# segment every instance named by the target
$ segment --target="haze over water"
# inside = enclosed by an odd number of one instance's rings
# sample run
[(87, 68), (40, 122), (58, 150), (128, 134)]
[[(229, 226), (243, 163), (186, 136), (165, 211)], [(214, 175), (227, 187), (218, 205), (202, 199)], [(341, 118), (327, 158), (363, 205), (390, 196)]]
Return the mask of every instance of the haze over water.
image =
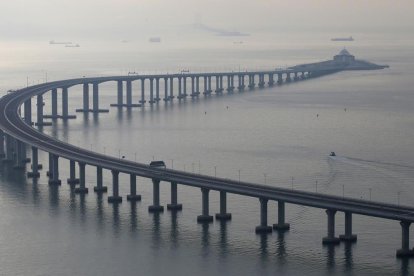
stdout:
[[(351, 33), (357, 41), (336, 43), (329, 41), (336, 33), (287, 33), (274, 36), (268, 33), (259, 33), (246, 37), (217, 37), (196, 32), (180, 36), (164, 34), (160, 44), (149, 43), (146, 38), (123, 43), (117, 40), (95, 40), (79, 39), (80, 48), (66, 48), (59, 45), (49, 45), (47, 40), (26, 42), (9, 40), (1, 43), (0, 92), (26, 86), (26, 75), (30, 85), (43, 82), (47, 75), (48, 81), (85, 76), (124, 75), (131, 71), (142, 73), (177, 72), (185, 68), (193, 72), (274, 68), (329, 59), (345, 46), (357, 58), (391, 66), (388, 70), (343, 72), (319, 78), (271, 88), (183, 101), (128, 111), (111, 108), (110, 113), (97, 116), (77, 114), (77, 119), (44, 128), (44, 132), (84, 148), (144, 163), (164, 159), (169, 167), (213, 175), (215, 165), (218, 177), (237, 179), (240, 171), (240, 180), (288, 188), (301, 190), (368, 199), (384, 202), (412, 205), (414, 172), (413, 157), (414, 112), (413, 108), (414, 38), (406, 34), (380, 33)], [(201, 213), (201, 192), (194, 188), (179, 186), (178, 198), (184, 209), (175, 215), (166, 211), (158, 216), (147, 213), (147, 207), (152, 201), (152, 186), (149, 180), (138, 178), (138, 191), (144, 199), (136, 205), (123, 201), (117, 208), (107, 203), (107, 193), (100, 197), (92, 192), (95, 180), (95, 169), (87, 166), (87, 185), (91, 192), (83, 197), (73, 194), (66, 183), (69, 172), (69, 162), (60, 158), (61, 187), (48, 187), (44, 169), (38, 182), (34, 183), (7, 166), (1, 166), (0, 193), (0, 275), (112, 275), (116, 274), (229, 275), (392, 275), (413, 273), (413, 260), (402, 261), (395, 258), (395, 250), (400, 247), (401, 229), (398, 222), (354, 215), (353, 229), (359, 241), (351, 246), (323, 247), (321, 240), (326, 234), (326, 215), (323, 210), (286, 204), (286, 219), (291, 225), (290, 231), (282, 235), (275, 232), (265, 237), (255, 235), (254, 227), (259, 224), (259, 204), (258, 199), (229, 195), (228, 210), (233, 216), (232, 221), (222, 225), (216, 221), (208, 226), (197, 224), (195, 217)], [(116, 83), (100, 85), (100, 105), (105, 108), (116, 101)], [(70, 88), (70, 113), (82, 105), (81, 86)], [(212, 191), (210, 195), (210, 213), (215, 214), (219, 208), (219, 193)], [(161, 183), (161, 201), (163, 205), (169, 204), (170, 192), (169, 183)], [(120, 195), (129, 194), (129, 177), (121, 174)], [(343, 234), (343, 213), (336, 213), (336, 234)], [(269, 223), (276, 223), (276, 205), (273, 201), (269, 205)], [(140, 94), (138, 81), (133, 87), (133, 100), (137, 102)], [(110, 173), (105, 171), (104, 180), (111, 194)], [(50, 113), (50, 95), (45, 97), (46, 113)], [(47, 154), (41, 153), (41, 163), (47, 167)], [(336, 151), (338, 158), (328, 158), (330, 151)]]

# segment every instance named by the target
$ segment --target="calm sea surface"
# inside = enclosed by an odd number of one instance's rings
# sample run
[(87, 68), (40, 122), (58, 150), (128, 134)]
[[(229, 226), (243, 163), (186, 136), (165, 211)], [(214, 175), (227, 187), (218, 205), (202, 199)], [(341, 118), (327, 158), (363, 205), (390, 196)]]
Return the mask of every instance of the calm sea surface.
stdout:
[[(165, 160), (169, 167), (205, 174), (237, 179), (268, 185), (335, 195), (339, 195), (413, 206), (414, 183), (414, 38), (384, 34), (355, 34), (356, 41), (345, 45), (355, 57), (388, 65), (392, 68), (378, 71), (343, 72), (319, 78), (277, 87), (198, 99), (127, 110), (110, 109), (110, 113), (78, 117), (65, 123), (61, 121), (43, 131), (60, 139), (87, 149), (144, 163), (154, 160)], [(95, 168), (87, 166), (87, 185), (91, 192), (84, 196), (75, 195), (66, 183), (69, 173), (69, 161), (60, 159), (61, 187), (48, 187), (46, 175), (47, 155), (41, 152), (40, 159), (45, 166), (38, 181), (34, 182), (6, 165), (0, 165), (0, 275), (276, 275), (408, 275), (414, 273), (414, 260), (402, 261), (395, 258), (395, 252), (401, 244), (401, 230), (398, 222), (355, 215), (353, 227), (359, 241), (352, 245), (341, 244), (335, 247), (323, 247), (321, 240), (326, 234), (326, 215), (324, 210), (286, 204), (286, 219), (292, 225), (289, 232), (261, 237), (254, 233), (255, 226), (259, 224), (259, 202), (256, 198), (228, 195), (228, 210), (233, 216), (232, 222), (198, 225), (195, 217), (201, 213), (201, 192), (195, 188), (179, 186), (179, 200), (184, 210), (176, 214), (167, 211), (159, 215), (148, 214), (147, 207), (152, 202), (152, 186), (149, 180), (138, 178), (138, 190), (143, 200), (135, 205), (125, 201), (118, 206), (107, 203), (107, 194), (100, 196), (94, 194), (92, 188), (95, 184)], [(184, 69), (194, 72), (274, 68), (329, 59), (345, 46), (329, 41), (331, 34), (261, 35), (239, 38), (166, 35), (160, 44), (149, 43), (145, 40), (127, 43), (102, 41), (79, 41), (81, 48), (67, 48), (44, 41), (31, 42), (13, 41), (0, 42), (0, 89), (2, 96), (8, 90), (52, 80), (84, 76), (118, 75), (133, 71), (144, 73), (177, 72)], [(105, 108), (116, 101), (116, 82), (100, 85), (100, 105)], [(70, 88), (70, 111), (82, 106), (81, 86)], [(219, 212), (219, 194), (213, 190), (210, 194), (210, 210), (212, 214)], [(163, 205), (169, 204), (170, 192), (169, 183), (161, 183), (161, 201)], [(129, 176), (121, 175), (120, 193), (124, 196), (129, 193)], [(343, 213), (336, 213), (336, 234), (344, 232)], [(269, 223), (276, 223), (276, 203), (269, 202)], [(133, 100), (138, 101), (140, 94), (138, 82), (133, 84)], [(111, 194), (110, 172), (104, 172), (104, 180)], [(46, 114), (50, 112), (50, 94), (46, 98)], [(330, 151), (336, 151), (338, 158), (328, 158)]]

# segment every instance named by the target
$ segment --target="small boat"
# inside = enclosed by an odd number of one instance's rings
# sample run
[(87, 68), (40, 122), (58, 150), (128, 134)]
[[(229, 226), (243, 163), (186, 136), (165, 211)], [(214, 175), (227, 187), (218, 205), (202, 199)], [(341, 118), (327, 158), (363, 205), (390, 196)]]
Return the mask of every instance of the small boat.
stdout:
[(336, 156), (336, 153), (332, 151), (329, 156), (334, 157)]
[(332, 38), (331, 41), (354, 41), (353, 37), (351, 35), (350, 37), (346, 37)]

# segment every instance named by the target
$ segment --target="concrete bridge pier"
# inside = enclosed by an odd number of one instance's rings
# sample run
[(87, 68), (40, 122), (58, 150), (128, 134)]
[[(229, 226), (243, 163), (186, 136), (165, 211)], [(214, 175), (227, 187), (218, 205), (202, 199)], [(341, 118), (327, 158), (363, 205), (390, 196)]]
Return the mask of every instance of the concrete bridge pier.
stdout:
[(24, 102), (24, 120), (26, 124), (31, 125), (32, 125), (32, 112), (31, 101), (31, 97)]
[(220, 87), (219, 90), (221, 94), (224, 90), (223, 85), (223, 76), (220, 76), (219, 79), (220, 83), (219, 84)]
[(38, 94), (36, 103), (37, 107), (37, 121), (35, 125), (37, 126), (41, 126), (45, 125), (43, 119), (43, 108), (44, 104), (43, 99), (43, 94), (39, 95)]
[[(123, 92), (123, 81), (119, 80), (117, 82), (117, 105), (118, 107), (122, 107), (123, 105), (123, 97), (124, 99)], [(126, 81), (126, 90), (127, 95), (129, 94), (128, 90), (131, 89), (131, 93), (132, 95), (132, 91), (131, 87), (132, 85), (131, 81)], [(131, 99), (132, 101), (132, 97), (131, 95)], [(127, 97), (128, 100), (128, 96)]]
[(258, 87), (260, 88), (264, 88), (265, 85), (264, 74), (259, 74), (259, 80)]
[(356, 242), (357, 240), (357, 235), (352, 234), (352, 213), (350, 212), (345, 212), (345, 233), (344, 235), (340, 235), (339, 237), (341, 241), (350, 242)]
[(286, 72), (286, 82), (291, 82), (292, 81), (291, 76), (292, 75), (288, 72), (287, 74)]
[(164, 206), (161, 206), (160, 203), (160, 180), (156, 179), (152, 179), (153, 185), (153, 205), (152, 205), (148, 207), (148, 211), (152, 213), (163, 212), (164, 210)]
[(225, 76), (227, 77), (227, 89), (225, 89), (229, 92), (232, 92), (233, 91), (231, 87), (232, 87), (231, 82), (231, 76), (229, 75)]
[(157, 102), (161, 101), (160, 100), (160, 95), (159, 97), (160, 92), (159, 83), (159, 78), (155, 78), (155, 96), (154, 100)]
[(167, 102), (168, 101), (170, 100), (168, 94), (168, 78), (164, 78), (164, 96), (163, 101)]
[(32, 146), (32, 171), (27, 173), (27, 177), (30, 178), (39, 178), (40, 176), (39, 170), (38, 157), (38, 150), (36, 147)]
[(80, 162), (78, 163), (79, 167), (79, 187), (76, 187), (74, 191), (76, 193), (80, 194), (84, 194), (88, 193), (88, 189), (86, 186), (85, 174), (85, 170), (86, 164), (82, 162)]
[(170, 94), (169, 99), (172, 101), (175, 97), (173, 93), (174, 91), (174, 79), (172, 76), (170, 79)]
[(16, 158), (14, 161), (15, 161), (14, 169), (23, 169), (25, 168), (26, 158), (26, 151), (25, 144), (22, 142), (18, 140), (15, 140)]
[(51, 94), (51, 115), (45, 115), (42, 117), (47, 118), (57, 119), (59, 117), (58, 114), (57, 109), (58, 111), (58, 104), (57, 93), (57, 89), (52, 89)]
[(274, 84), (275, 83), (274, 78), (274, 74), (270, 73), (268, 76), (269, 80), (268, 83), (269, 87), (272, 87)]
[(278, 75), (277, 83), (280, 85), (283, 84), (283, 78), (282, 73), (278, 73), (277, 75)]
[(50, 179), (52, 178), (53, 168), (53, 156), (50, 152), (48, 155), (48, 161), (49, 165), (48, 169), (49, 168), (47, 172), (46, 173), (46, 174), (49, 178)]
[(249, 83), (248, 88), (250, 89), (254, 89), (255, 85), (254, 80), (254, 75), (249, 75)]
[(94, 113), (98, 113), (99, 111), (99, 84), (97, 83), (93, 83), (93, 111)]
[(183, 78), (183, 91), (182, 95), (184, 98), (188, 96), (187, 93), (187, 78), (185, 75)]
[(103, 193), (107, 192), (107, 187), (105, 186), (103, 186), (103, 182), (102, 167), (97, 166), (97, 186), (94, 187), (94, 191), (98, 193)]
[(294, 81), (295, 81), (299, 80), (298, 73), (299, 72), (295, 72), (294, 75)]
[(307, 78), (305, 76), (305, 72), (301, 72), (301, 78), (303, 79)]
[(5, 159), (3, 159), (3, 162), (13, 162), (15, 159), (15, 144), (14, 139), (12, 136), (5, 134)]
[(333, 209), (327, 209), (326, 212), (328, 217), (327, 226), (327, 236), (323, 238), (322, 243), (325, 244), (338, 244), (340, 243), (340, 239), (336, 237), (335, 236), (335, 215), (337, 211)]
[(208, 91), (207, 89), (208, 94), (211, 94), (212, 92), (211, 83), (212, 85), (211, 76), (208, 76)]
[(232, 215), (230, 214), (232, 213), (227, 213), (227, 196), (225, 191), (220, 191), (220, 213), (216, 213), (214, 217), (218, 220), (224, 221), (231, 220)]
[(195, 89), (195, 78), (193, 75), (191, 78), (191, 92), (190, 96), (193, 98), (197, 96)]
[(205, 76), (203, 78), (203, 84), (204, 90), (203, 95), (205, 95), (209, 94), (208, 91), (208, 78), (209, 77)]
[(199, 85), (200, 83), (199, 76), (196, 76), (195, 81), (196, 79), (196, 87), (195, 92), (196, 96), (199, 96), (200, 94)]
[(51, 167), (49, 167), (49, 185), (61, 185), (61, 181), (59, 178), (59, 164), (58, 162), (59, 156), (54, 154), (49, 153), (49, 161), (51, 161)]
[[(132, 81), (128, 80), (127, 82), (126, 80), (126, 107), (128, 108), (132, 107)], [(119, 81), (118, 83), (118, 104), (122, 106), (123, 104), (123, 92), (122, 81), (121, 84), (120, 88), (119, 86)]]
[(89, 104), (89, 85), (88, 83), (84, 83), (83, 86), (83, 112), (88, 112), (90, 111)]
[(82, 112), (84, 113), (92, 111), (89, 107), (89, 85), (88, 83), (84, 83), (83, 86), (83, 108), (79, 109), (76, 109), (76, 112)]
[(258, 234), (267, 233), (271, 233), (272, 231), (272, 227), (267, 224), (267, 208), (268, 199), (264, 198), (260, 198), (259, 201), (260, 199), (260, 225), (255, 228), (255, 232)]
[(68, 96), (68, 89), (67, 87), (63, 87), (62, 90), (62, 115), (59, 117), (65, 120), (69, 119), (73, 119), (77, 117), (74, 115), (69, 115), (68, 107), (69, 103)]
[(183, 98), (182, 93), (182, 78), (180, 77), (178, 77), (178, 94), (177, 98), (180, 100)]
[(286, 231), (290, 229), (290, 224), (285, 222), (285, 202), (283, 201), (278, 201), (278, 222), (277, 224), (273, 224), (273, 229), (280, 231)]
[(401, 221), (400, 223), (402, 230), (402, 247), (396, 251), (396, 256), (399, 258), (413, 257), (414, 255), (414, 250), (410, 249), (409, 246), (409, 230), (411, 222), (405, 221)]
[(215, 89), (216, 87), (215, 92), (216, 94), (220, 93), (219, 77), (220, 76), (215, 76), (215, 80), (216, 82)]
[(182, 210), (182, 204), (178, 204), (178, 202), (177, 197), (178, 199), (177, 192), (177, 183), (175, 182), (171, 182), (171, 203), (169, 204), (167, 204), (167, 210), (175, 211)]
[(141, 100), (138, 102), (142, 105), (140, 106), (144, 106), (145, 102), (146, 104), (145, 95), (145, 78), (142, 78), (141, 81)]
[(93, 83), (93, 89), (92, 94), (93, 92), (92, 101), (92, 112), (94, 113), (109, 112), (109, 110), (107, 109), (100, 109), (99, 106), (99, 83)]
[(108, 202), (111, 203), (120, 203), (122, 202), (122, 198), (123, 197), (119, 196), (119, 171), (112, 170), (112, 176), (113, 182), (112, 180), (113, 188), (113, 195), (108, 197)]
[(5, 144), (4, 133), (0, 128), (0, 159), (1, 159), (5, 158), (6, 154), (5, 156)]
[(201, 188), (202, 196), (202, 215), (199, 215), (197, 218), (197, 222), (202, 223), (208, 223), (213, 222), (213, 216), (209, 215), (209, 194), (210, 190), (206, 188)]
[(76, 162), (74, 160), (70, 160), (70, 176), (67, 180), (67, 183), (71, 185), (79, 184), (80, 183), (80, 179), (76, 178)]
[(150, 98), (149, 102), (151, 106), (154, 102), (155, 104), (154, 95), (154, 87), (153, 83), (154, 85), (153, 80), (155, 79), (151, 78), (149, 79), (150, 85)]
[(127, 195), (127, 201), (140, 201), (141, 199), (141, 195), (138, 195), (136, 192), (136, 175), (134, 174), (130, 174), (130, 193), (131, 194)]

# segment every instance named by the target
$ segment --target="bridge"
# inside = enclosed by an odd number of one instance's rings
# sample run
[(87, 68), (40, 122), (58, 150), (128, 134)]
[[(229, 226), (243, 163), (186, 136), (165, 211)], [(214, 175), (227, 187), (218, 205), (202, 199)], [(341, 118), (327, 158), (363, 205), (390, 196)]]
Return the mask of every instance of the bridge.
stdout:
[[(269, 233), (273, 231), (288, 231), (290, 226), (285, 217), (285, 203), (307, 206), (326, 210), (327, 218), (327, 235), (321, 241), (325, 244), (337, 244), (341, 242), (356, 242), (357, 237), (352, 231), (352, 218), (353, 214), (375, 217), (399, 221), (402, 229), (402, 247), (397, 250), (396, 257), (405, 257), (414, 256), (414, 251), (409, 246), (409, 228), (414, 219), (414, 207), (396, 205), (379, 202), (293, 190), (191, 173), (165, 168), (159, 168), (97, 153), (63, 142), (42, 133), (32, 126), (40, 127), (50, 124), (45, 118), (61, 119), (68, 120), (77, 116), (68, 114), (69, 88), (78, 85), (83, 86), (83, 107), (76, 110), (78, 112), (109, 112), (109, 109), (101, 109), (99, 105), (99, 84), (109, 82), (117, 82), (117, 102), (111, 106), (131, 108), (160, 104), (160, 81), (164, 82), (164, 101), (185, 101), (186, 97), (200, 97), (200, 79), (204, 80), (203, 90), (204, 97), (211, 97), (213, 93), (211, 83), (215, 81), (214, 94), (235, 93), (234, 80), (238, 82), (237, 91), (246, 90), (245, 79), (248, 79), (247, 89), (256, 89), (256, 80), (259, 88), (303, 80), (348, 69), (340, 62), (337, 66), (303, 65), (282, 70), (214, 73), (198, 73), (122, 76), (69, 79), (36, 85), (9, 93), (0, 99), (0, 155), (4, 162), (12, 163), (16, 168), (25, 169), (27, 163), (31, 162), (32, 171), (28, 172), (27, 177), (39, 178), (38, 149), (49, 153), (48, 176), (50, 185), (60, 185), (59, 170), (59, 157), (70, 160), (70, 177), (67, 181), (75, 187), (75, 193), (81, 194), (89, 191), (85, 183), (85, 166), (96, 167), (96, 185), (93, 190), (98, 193), (107, 192), (107, 187), (103, 186), (103, 170), (110, 170), (112, 174), (112, 195), (108, 197), (108, 202), (115, 204), (122, 202), (123, 197), (119, 195), (119, 173), (130, 175), (130, 194), (126, 196), (128, 201), (141, 201), (141, 196), (137, 194), (136, 183), (137, 176), (151, 179), (153, 184), (153, 203), (148, 208), (149, 212), (163, 212), (165, 207), (160, 204), (160, 182), (171, 183), (171, 201), (167, 206), (168, 210), (177, 211), (182, 209), (182, 204), (178, 203), (177, 185), (191, 186), (200, 188), (202, 194), (201, 213), (196, 220), (201, 223), (209, 223), (215, 219), (209, 212), (209, 194), (211, 190), (220, 192), (220, 212), (215, 215), (216, 220), (231, 220), (231, 214), (227, 212), (227, 193), (257, 198), (260, 205), (260, 223), (255, 229), (256, 233)], [(269, 200), (278, 202), (278, 221), (272, 225), (268, 225), (267, 208)], [(337, 212), (345, 212), (345, 224), (344, 235), (335, 236), (335, 216)], [(138, 104), (132, 102), (132, 81), (141, 81), (141, 99)], [(44, 102), (43, 94), (51, 92), (52, 115), (43, 115)], [(37, 121), (32, 121), (32, 98), (36, 98), (37, 106)], [(60, 89), (62, 94), (61, 114), (58, 116), (57, 93)], [(93, 87), (92, 109), (89, 105), (89, 85)], [(146, 80), (150, 83), (149, 99), (146, 98), (145, 87)], [(191, 94), (187, 95), (187, 81), (191, 81)], [(31, 146), (31, 158), (27, 158), (27, 146)], [(126, 86), (126, 103), (124, 103), (123, 87)], [(222, 86), (224, 77), (227, 81), (227, 87)], [(76, 177), (76, 163), (80, 174)], [(22, 105), (24, 117), (20, 116)], [(381, 69), (368, 67), (363, 69)]]

